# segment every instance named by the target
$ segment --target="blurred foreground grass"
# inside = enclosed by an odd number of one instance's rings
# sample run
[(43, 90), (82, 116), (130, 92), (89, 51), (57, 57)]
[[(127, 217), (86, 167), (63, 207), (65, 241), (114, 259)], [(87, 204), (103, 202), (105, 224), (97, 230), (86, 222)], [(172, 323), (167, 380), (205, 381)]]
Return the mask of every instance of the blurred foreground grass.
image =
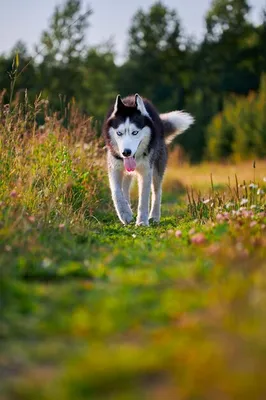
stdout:
[[(265, 371), (266, 367), (266, 272), (265, 162), (258, 162), (255, 172), (251, 163), (243, 164), (232, 174), (230, 166), (174, 167), (172, 161), (166, 177), (162, 223), (148, 228), (122, 227), (113, 212), (97, 144), (86, 139), (83, 121), (77, 121), (73, 132), (66, 131), (50, 116), (44, 131), (24, 140), (19, 138), (26, 127), (13, 120), (15, 115), (3, 115), (1, 143), (0, 227), (1, 305), (1, 326), (0, 385), (1, 399), (15, 400), (126, 399), (266, 399)], [(192, 185), (203, 193), (193, 192), (188, 208), (186, 197), (186, 185)], [(239, 176), (239, 184), (226, 187), (229, 177), (234, 183), (236, 171)], [(209, 173), (213, 173), (213, 187), (210, 186)]]

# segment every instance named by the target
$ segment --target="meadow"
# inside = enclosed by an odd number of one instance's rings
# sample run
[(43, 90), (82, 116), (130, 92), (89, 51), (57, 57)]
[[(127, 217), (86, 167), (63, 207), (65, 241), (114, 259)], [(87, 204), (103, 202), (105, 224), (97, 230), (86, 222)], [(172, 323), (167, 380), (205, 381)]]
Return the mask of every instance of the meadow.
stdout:
[[(171, 151), (168, 171), (165, 177), (161, 224), (148, 227), (123, 226), (119, 223), (112, 206), (107, 180), (103, 144), (94, 132), (91, 120), (80, 116), (73, 106), (66, 110), (67, 125), (54, 114), (50, 114), (47, 103), (39, 99), (34, 105), (0, 106), (0, 223), (1, 319), (0, 389), (2, 400), (100, 399), (111, 400), (155, 399), (192, 399), (264, 399), (266, 395), (265, 375), (266, 365), (266, 235), (265, 193), (266, 189), (266, 161), (261, 160), (230, 164), (205, 163), (193, 166), (178, 163), (175, 150)], [(44, 118), (41, 128), (35, 121), (39, 114)]]

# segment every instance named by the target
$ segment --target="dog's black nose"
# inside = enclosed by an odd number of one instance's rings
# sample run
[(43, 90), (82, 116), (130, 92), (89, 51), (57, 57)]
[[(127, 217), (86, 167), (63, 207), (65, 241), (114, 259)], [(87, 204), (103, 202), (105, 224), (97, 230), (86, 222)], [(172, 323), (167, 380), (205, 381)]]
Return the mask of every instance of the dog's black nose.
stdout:
[(132, 153), (130, 149), (125, 149), (122, 154), (123, 154), (124, 157), (129, 157), (131, 154)]

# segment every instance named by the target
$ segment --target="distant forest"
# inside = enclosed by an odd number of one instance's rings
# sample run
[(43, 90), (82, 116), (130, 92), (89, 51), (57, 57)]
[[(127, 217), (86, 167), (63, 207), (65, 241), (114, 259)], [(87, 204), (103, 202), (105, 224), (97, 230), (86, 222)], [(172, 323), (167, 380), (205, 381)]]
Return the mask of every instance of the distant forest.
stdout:
[(93, 48), (87, 41), (86, 36), (93, 10), (89, 9), (83, 11), (81, 0), (67, 0), (63, 5), (56, 7), (50, 21), (48, 29), (42, 33), (40, 41), (36, 46), (37, 56), (29, 53), (25, 44), (18, 42), (9, 54), (0, 56), (0, 89), (3, 93), (4, 102), (11, 105), (17, 99), (24, 101), (26, 89), (27, 97), (32, 102), (41, 93), (42, 98), (49, 100), (51, 110), (63, 113), (68, 102), (75, 102), (81, 112), (89, 115), (101, 122), (106, 111), (118, 93), (125, 95), (137, 92), (153, 101), (157, 108), (162, 112), (178, 109), (187, 110), (195, 116), (197, 122), (187, 133), (176, 140), (185, 150), (190, 161), (197, 162), (203, 159), (224, 160), (229, 158), (235, 160), (266, 156), (266, 8), (261, 10), (261, 22), (256, 26), (250, 20), (251, 6), (247, 0), (213, 0), (205, 18), (205, 33), (201, 42), (197, 42), (185, 32), (178, 14), (178, 10), (169, 8), (161, 2), (155, 2), (146, 13), (141, 8), (132, 17), (128, 32), (126, 57), (122, 65), (117, 65), (114, 42), (109, 41)]

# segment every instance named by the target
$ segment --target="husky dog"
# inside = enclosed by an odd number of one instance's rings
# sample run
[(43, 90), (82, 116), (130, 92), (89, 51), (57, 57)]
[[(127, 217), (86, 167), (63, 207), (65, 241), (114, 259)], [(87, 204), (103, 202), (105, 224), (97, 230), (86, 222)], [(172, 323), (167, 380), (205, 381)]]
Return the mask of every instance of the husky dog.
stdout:
[[(162, 182), (167, 162), (167, 147), (177, 135), (185, 131), (194, 121), (193, 117), (188, 113), (176, 111), (160, 115), (150, 101), (136, 94), (123, 99), (118, 95), (114, 104), (106, 117), (103, 130), (107, 148), (108, 172), (113, 201), (118, 217), (123, 224), (127, 224), (134, 220), (130, 204), (130, 189), (132, 178), (136, 175), (138, 179), (139, 195), (138, 211), (136, 225), (149, 226), (149, 220), (160, 222), (162, 187)], [(152, 194), (151, 209), (149, 213), (149, 201), (151, 190)]]

